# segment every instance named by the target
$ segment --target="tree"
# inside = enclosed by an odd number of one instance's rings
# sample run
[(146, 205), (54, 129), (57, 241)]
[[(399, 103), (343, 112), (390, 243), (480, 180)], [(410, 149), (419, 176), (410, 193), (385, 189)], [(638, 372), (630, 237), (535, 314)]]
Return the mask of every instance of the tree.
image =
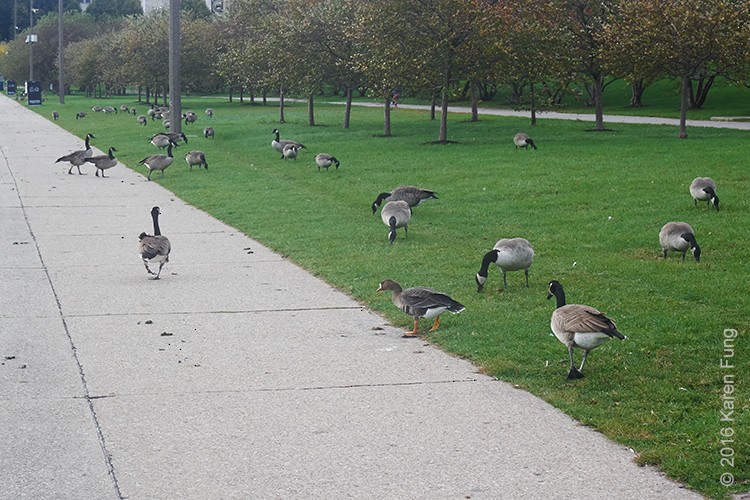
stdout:
[(98, 20), (109, 17), (124, 17), (134, 15), (143, 15), (143, 10), (139, 0), (93, 0), (85, 12)]
[[(0, 2), (0, 41), (9, 41), (15, 39), (15, 34), (29, 27), (29, 8), (30, 4), (28, 0), (4, 0)], [(35, 25), (37, 20), (49, 13), (57, 13), (58, 9), (58, 0), (33, 0), (33, 6), (36, 11), (35, 15)], [(63, 5), (64, 12), (81, 12), (78, 0), (64, 0)], [(14, 21), (17, 26), (17, 31), (14, 32)]]
[(181, 0), (181, 10), (186, 13), (187, 13), (190, 18), (197, 19), (207, 19), (211, 18), (212, 14), (210, 10), (207, 6), (204, 0)]
[(750, 49), (748, 43), (750, 31), (750, 3), (746, 0), (718, 0), (710, 2), (699, 0), (621, 0), (618, 6), (618, 14), (605, 27), (605, 37), (610, 40), (612, 61), (622, 66), (623, 71), (638, 72), (644, 75), (665, 74), (679, 79), (681, 88), (680, 125), (679, 137), (687, 139), (686, 120), (689, 106), (692, 78), (700, 81), (708, 75), (739, 76), (747, 70), (747, 62)]

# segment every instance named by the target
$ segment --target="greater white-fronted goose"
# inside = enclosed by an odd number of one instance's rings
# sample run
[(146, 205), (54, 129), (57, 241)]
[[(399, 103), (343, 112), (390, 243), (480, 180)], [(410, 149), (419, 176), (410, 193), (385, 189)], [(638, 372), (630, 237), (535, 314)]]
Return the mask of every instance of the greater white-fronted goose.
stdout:
[(477, 292), (481, 292), (488, 276), (488, 270), (491, 263), (495, 264), (501, 269), (502, 273), (504, 288), (507, 288), (506, 273), (512, 271), (524, 270), (526, 281), (526, 288), (528, 288), (529, 269), (532, 263), (534, 255), (534, 251), (530, 243), (525, 238), (514, 238), (510, 239), (502, 239), (498, 240), (493, 249), (484, 255), (480, 269), (475, 278), (478, 288)]
[(690, 225), (684, 222), (669, 222), (661, 228), (659, 235), (659, 239), (662, 249), (665, 260), (669, 251), (677, 251), (682, 253), (682, 259), (684, 263), (686, 252), (690, 250), (695, 258), (696, 262), (700, 262), (701, 250), (696, 241), (693, 230)]
[(464, 310), (465, 306), (443, 293), (426, 287), (416, 287), (404, 289), (395, 281), (386, 278), (378, 287), (377, 292), (387, 290), (391, 291), (391, 297), (393, 304), (405, 313), (414, 318), (414, 326), (412, 331), (404, 332), (403, 336), (412, 337), (417, 335), (418, 319), (423, 318), (436, 318), (429, 332), (435, 331), (439, 327), (441, 314), (446, 311), (456, 314)]
[[(579, 379), (584, 377), (582, 371), (589, 352), (612, 338), (625, 339), (624, 335), (618, 331), (614, 321), (593, 307), (575, 304), (566, 304), (565, 295), (562, 285), (558, 281), (554, 280), (549, 283), (547, 298), (556, 297), (557, 301), (557, 306), (551, 317), (550, 327), (556, 338), (568, 348), (570, 367), (567, 379)], [(573, 351), (575, 347), (584, 350), (582, 362), (579, 369), (575, 367)]]
[[(151, 215), (153, 222), (153, 227), (154, 235), (149, 235), (144, 232), (139, 235), (139, 252), (146, 268), (147, 272), (151, 275), (155, 275), (154, 280), (159, 280), (163, 265), (169, 261), (169, 254), (171, 250), (171, 244), (167, 237), (163, 236), (161, 233), (158, 221), (160, 211), (159, 207), (153, 207), (151, 211)], [(149, 264), (154, 265), (158, 263), (159, 265), (158, 273), (153, 273), (149, 267)]]

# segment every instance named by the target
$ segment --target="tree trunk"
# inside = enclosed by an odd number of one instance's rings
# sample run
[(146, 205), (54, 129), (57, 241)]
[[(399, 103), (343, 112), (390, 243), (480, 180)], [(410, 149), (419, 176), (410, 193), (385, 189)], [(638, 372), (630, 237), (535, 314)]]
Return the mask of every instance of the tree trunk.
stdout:
[(689, 101), (689, 96), (690, 76), (684, 75), (681, 79), (681, 97), (680, 120), (680, 125), (679, 138), (684, 139), (688, 137), (686, 127), (687, 112)]
[(594, 82), (593, 95), (595, 110), (595, 117), (596, 121), (595, 128), (596, 131), (605, 131), (603, 116), (603, 101), (602, 97), (603, 91), (603, 76), (597, 76)]
[(698, 84), (698, 88), (694, 92), (692, 82), (690, 79), (689, 94), (689, 109), (701, 109), (705, 103), (707, 95), (715, 80), (715, 76), (711, 76), (706, 78), (700, 78), (697, 80)]
[(239, 96), (240, 104), (244, 104), (244, 86), (241, 85), (239, 91)]
[(645, 83), (643, 78), (634, 80), (631, 84), (631, 97), (629, 106), (635, 108), (639, 108), (643, 107), (642, 101), (642, 97), (645, 91), (646, 87)]
[(536, 113), (535, 85), (533, 81), (530, 84), (530, 96), (531, 118), (531, 124), (532, 126), (536, 125), (537, 118)]
[(479, 94), (478, 89), (478, 84), (476, 81), (472, 81), (470, 90), (471, 94), (471, 122), (475, 122), (479, 121), (478, 108), (478, 104), (479, 100), (478, 95)]
[(437, 94), (434, 94), (431, 100), (430, 115), (430, 120), (433, 121), (436, 119), (436, 112), (437, 98)]
[(310, 127), (315, 126), (314, 105), (314, 92), (310, 91), (308, 98), (308, 123)]
[(448, 84), (443, 89), (442, 101), (441, 106), (441, 115), (439, 135), (438, 142), (443, 143), (447, 142), (447, 129), (448, 107)]
[(280, 124), (285, 122), (284, 107), (284, 93), (283, 86), (281, 86), (279, 90), (279, 120)]
[(343, 128), (348, 129), (350, 125), (350, 118), (352, 106), (352, 91), (351, 86), (346, 86), (346, 101), (344, 117)]
[(385, 97), (384, 120), (384, 137), (391, 137), (391, 103), (390, 92), (388, 92)]
[(232, 103), (233, 101), (233, 86), (230, 85), (229, 88), (229, 102)]

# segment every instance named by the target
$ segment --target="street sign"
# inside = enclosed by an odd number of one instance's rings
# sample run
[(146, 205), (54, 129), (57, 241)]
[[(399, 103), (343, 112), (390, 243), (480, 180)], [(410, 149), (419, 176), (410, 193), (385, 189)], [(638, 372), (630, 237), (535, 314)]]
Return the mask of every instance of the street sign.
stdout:
[(7, 95), (11, 96), (16, 94), (16, 82), (13, 80), (8, 80), (7, 83)]
[(40, 81), (26, 81), (27, 97), (27, 102), (29, 106), (38, 105), (42, 105), (42, 91)]

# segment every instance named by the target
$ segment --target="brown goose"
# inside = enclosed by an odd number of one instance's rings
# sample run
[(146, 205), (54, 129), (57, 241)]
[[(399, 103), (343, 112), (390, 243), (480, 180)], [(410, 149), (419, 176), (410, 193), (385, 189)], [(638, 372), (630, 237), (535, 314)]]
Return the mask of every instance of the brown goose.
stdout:
[(390, 201), (386, 203), (381, 211), (381, 218), (384, 224), (389, 227), (389, 233), (388, 238), (390, 243), (393, 244), (396, 238), (396, 229), (402, 227), (404, 228), (405, 235), (408, 239), (408, 226), (411, 216), (411, 207), (404, 201), (398, 200), (396, 201)]
[(414, 207), (430, 199), (436, 199), (438, 198), (435, 192), (413, 186), (399, 186), (391, 191), (390, 193), (380, 193), (372, 205), (372, 210), (374, 215), (383, 201), (394, 201), (401, 200), (407, 202), (410, 207)]
[(414, 327), (412, 331), (404, 332), (403, 337), (413, 337), (417, 335), (418, 319), (423, 318), (436, 318), (430, 332), (434, 331), (439, 327), (441, 314), (446, 311), (457, 314), (464, 310), (464, 306), (445, 294), (426, 287), (416, 287), (404, 289), (395, 281), (387, 279), (379, 284), (378, 292), (390, 289), (393, 304), (407, 314), (414, 318)]
[[(554, 280), (549, 283), (547, 299), (555, 296), (557, 300), (557, 307), (551, 317), (551, 329), (558, 340), (567, 346), (569, 355), (570, 369), (567, 378), (572, 380), (583, 378), (582, 370), (589, 352), (614, 337), (623, 340), (627, 338), (618, 331), (614, 321), (593, 307), (575, 304), (566, 304), (564, 291), (562, 286), (558, 281)], [(574, 348), (582, 349), (584, 353), (580, 368), (575, 368), (573, 352)]]
[(101, 177), (105, 178), (104, 171), (117, 165), (118, 161), (113, 154), (113, 152), (118, 151), (113, 147), (109, 147), (107, 155), (102, 155), (90, 157), (86, 159), (86, 161), (92, 163), (97, 169), (95, 173), (98, 178), (100, 169), (102, 173)]
[(77, 167), (79, 175), (83, 175), (80, 170), (80, 166), (84, 164), (87, 158), (93, 154), (93, 151), (90, 146), (90, 139), (95, 138), (94, 134), (88, 133), (85, 138), (85, 149), (75, 151), (65, 156), (58, 158), (55, 163), (60, 162), (68, 162), (72, 165), (67, 173), (72, 174), (73, 167)]
[(693, 180), (689, 188), (690, 193), (694, 200), (694, 205), (697, 206), (697, 201), (707, 201), (707, 208), (712, 202), (718, 213), (719, 210), (719, 199), (715, 192), (716, 188), (715, 182), (710, 177), (698, 177)]
[(668, 251), (677, 251), (682, 253), (682, 259), (684, 263), (686, 252), (690, 250), (695, 258), (696, 262), (700, 262), (701, 250), (696, 241), (693, 230), (690, 225), (684, 222), (669, 222), (663, 226), (659, 234), (659, 238), (663, 253), (664, 258), (666, 259)]
[[(171, 250), (171, 245), (167, 237), (161, 235), (158, 219), (160, 212), (159, 207), (153, 207), (151, 213), (153, 224), (154, 235), (149, 235), (144, 232), (139, 235), (139, 245), (138, 249), (147, 271), (150, 275), (155, 275), (154, 280), (159, 280), (163, 265), (169, 261), (169, 254)], [(157, 273), (153, 273), (149, 268), (149, 264), (158, 264), (160, 265)]]
[(199, 151), (191, 151), (186, 154), (185, 159), (190, 167), (190, 171), (192, 171), (192, 166), (197, 165), (199, 169), (203, 165), (207, 171), (208, 169), (208, 165), (203, 151)]
[(162, 178), (164, 175), (164, 170), (171, 165), (174, 159), (172, 152), (172, 148), (175, 144), (170, 141), (167, 151), (167, 155), (152, 155), (141, 160), (139, 163), (145, 165), (150, 170), (147, 178), (150, 182), (151, 175), (154, 170), (158, 170), (162, 172)]
[(534, 255), (534, 251), (530, 243), (525, 238), (514, 238), (510, 239), (502, 239), (498, 240), (493, 249), (484, 256), (481, 267), (475, 278), (480, 293), (488, 276), (489, 267), (492, 262), (501, 268), (504, 286), (503, 289), (507, 288), (506, 273), (512, 271), (524, 270), (526, 281), (526, 288), (528, 288), (529, 269), (532, 263)]
[(528, 149), (529, 146), (536, 150), (537, 147), (532, 139), (527, 134), (523, 133), (517, 133), (514, 137), (514, 142), (516, 149), (521, 148)]

